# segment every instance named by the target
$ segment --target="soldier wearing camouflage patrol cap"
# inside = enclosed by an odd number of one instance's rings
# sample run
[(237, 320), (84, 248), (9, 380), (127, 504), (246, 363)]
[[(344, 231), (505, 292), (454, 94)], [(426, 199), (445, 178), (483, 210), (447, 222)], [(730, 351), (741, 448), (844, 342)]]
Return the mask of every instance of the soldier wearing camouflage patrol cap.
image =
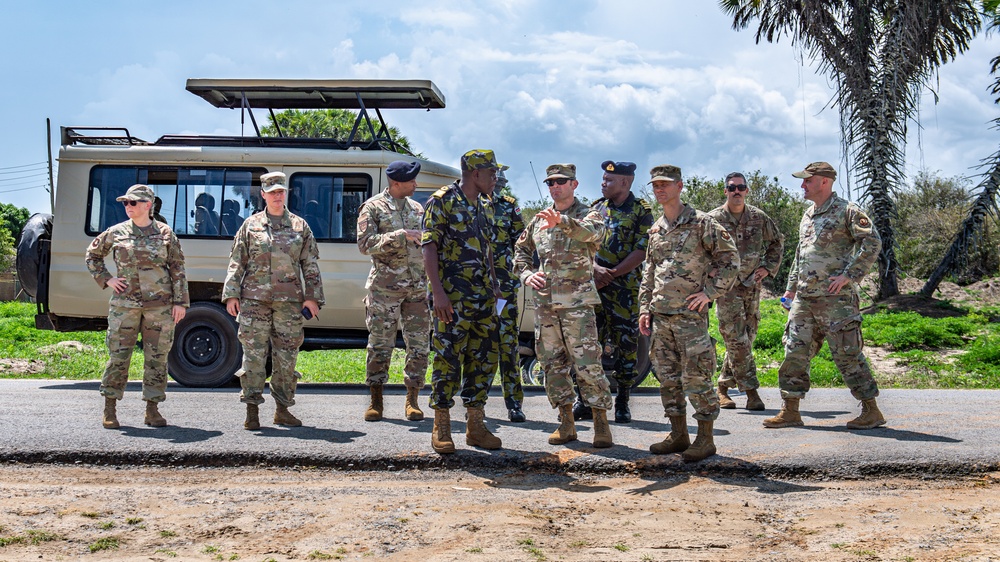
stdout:
[[(551, 407), (558, 408), (560, 424), (548, 439), (550, 444), (561, 445), (577, 439), (573, 410), (574, 395), (572, 374), (575, 370), (583, 402), (591, 409), (594, 422), (594, 448), (612, 447), (613, 439), (607, 419), (607, 411), (611, 406), (610, 388), (601, 365), (601, 346), (598, 338), (594, 306), (601, 302), (594, 282), (593, 259), (605, 235), (604, 219), (599, 212), (582, 204), (574, 195), (578, 184), (575, 164), (555, 164), (548, 167), (546, 180), (554, 205), (539, 212), (529, 223), (516, 244), (515, 270), (524, 284), (534, 289), (536, 354), (545, 374), (545, 387)], [(533, 257), (537, 252), (539, 264), (535, 270)]]
[(789, 276), (784, 297), (791, 302), (784, 338), (785, 355), (778, 372), (783, 405), (777, 416), (764, 420), (764, 427), (775, 428), (803, 426), (798, 404), (810, 388), (809, 365), (817, 342), (827, 341), (834, 361), (855, 398), (861, 401), (862, 413), (846, 424), (849, 429), (871, 429), (884, 425), (886, 421), (876, 403), (879, 390), (863, 351), (857, 283), (870, 271), (881, 249), (880, 236), (866, 213), (857, 205), (834, 194), (832, 186), (837, 176), (836, 170), (827, 162), (813, 162), (792, 176), (801, 179), (805, 199), (814, 203), (804, 213), (799, 229), (799, 242)]
[[(650, 351), (656, 375), (660, 382), (660, 393), (666, 416), (670, 419), (671, 431), (664, 441), (652, 445), (649, 450), (655, 454), (680, 453), (686, 462), (698, 461), (716, 453), (712, 428), (719, 414), (719, 401), (712, 384), (716, 361), (715, 344), (708, 332), (708, 308), (711, 302), (727, 292), (733, 284), (740, 267), (739, 253), (730, 235), (716, 220), (680, 201), (683, 185), (680, 167), (664, 164), (651, 169), (653, 194), (663, 207), (663, 214), (649, 231), (649, 242), (639, 297), (639, 326), (641, 333), (650, 337)], [(694, 417), (698, 423), (698, 433), (694, 443), (690, 442), (686, 420), (685, 394), (695, 409)]]
[(424, 387), (428, 361), (431, 329), (426, 287), (426, 277), (420, 243), (423, 206), (411, 198), (417, 185), (416, 179), (421, 167), (419, 162), (395, 161), (386, 166), (388, 186), (384, 191), (367, 200), (360, 208), (357, 223), (357, 244), (362, 254), (371, 256), (372, 267), (366, 283), (367, 294), (365, 298), (366, 324), (369, 331), (366, 364), (366, 380), (370, 393), (370, 404), (364, 415), (366, 421), (382, 420), (383, 413), (383, 389), (386, 382), (397, 330), (400, 325), (406, 347), (406, 358), (404, 370), (404, 384), (407, 390), (405, 417), (412, 422), (425, 418), (418, 404), (418, 391)]
[(718, 299), (716, 310), (720, 331), (725, 343), (726, 351), (718, 381), (718, 393), (721, 409), (734, 409), (737, 405), (728, 395), (728, 389), (737, 387), (747, 395), (746, 410), (765, 410), (765, 405), (758, 392), (759, 384), (752, 348), (758, 330), (761, 283), (766, 277), (777, 272), (782, 258), (783, 238), (775, 222), (764, 211), (746, 202), (750, 189), (745, 176), (739, 172), (731, 172), (724, 180), (726, 203), (707, 213), (729, 231), (740, 253), (741, 266), (734, 288)]
[[(165, 223), (152, 220), (155, 193), (148, 185), (135, 184), (116, 200), (122, 202), (129, 220), (112, 226), (96, 237), (87, 249), (86, 260), (88, 269), (100, 287), (112, 289), (108, 319), (107, 341), (109, 357), (101, 382), (100, 393), (106, 398), (102, 423), (105, 428), (119, 428), (115, 402), (122, 399), (128, 378), (129, 365), (138, 334), (142, 334), (144, 360), (142, 398), (146, 402), (145, 425), (160, 427), (168, 424), (158, 410), (158, 404), (166, 399), (167, 375), (167, 356), (172, 346), (175, 325), (183, 319), (190, 302), (182, 249), (174, 233)], [(116, 276), (109, 274), (104, 260), (110, 254), (114, 257)]]
[(297, 379), (295, 365), (299, 348), (303, 341), (303, 320), (317, 316), (324, 301), (321, 273), (318, 264), (318, 248), (310, 227), (304, 219), (289, 212), (285, 204), (288, 191), (285, 173), (272, 172), (260, 176), (262, 197), (266, 208), (246, 219), (235, 235), (229, 266), (222, 293), (222, 299), (229, 313), (238, 318), (238, 337), (243, 347), (243, 362), (238, 374), (242, 389), (240, 399), (246, 406), (245, 430), (260, 430), (259, 405), (264, 402), (265, 364), (269, 346), (272, 364), (270, 389), (276, 405), (274, 424), (294, 427), (301, 426), (301, 421), (287, 410), (293, 405)]
[[(640, 266), (645, 258), (649, 229), (654, 222), (651, 207), (645, 199), (636, 197), (631, 190), (635, 175), (636, 164), (630, 162), (616, 162), (608, 160), (602, 163), (602, 197), (591, 206), (605, 218), (607, 233), (595, 258), (594, 277), (601, 303), (596, 307), (597, 325), (604, 357), (614, 357), (613, 368), (617, 389), (615, 401), (615, 422), (628, 424), (631, 420), (629, 401), (631, 387), (637, 377), (638, 325), (638, 293), (641, 275)], [(574, 415), (579, 419), (589, 416), (589, 410), (574, 405)]]
[(494, 225), (492, 210), (488, 197), (494, 190), (499, 168), (493, 150), (475, 149), (467, 152), (461, 157), (461, 179), (434, 192), (426, 203), (423, 221), (422, 250), (426, 272), (431, 290), (433, 313), (432, 347), (435, 354), (431, 383), (430, 406), (435, 412), (431, 443), (434, 450), (440, 454), (455, 453), (455, 446), (451, 436), (450, 411), (454, 404), (454, 395), (459, 392), (467, 412), (466, 441), (467, 445), (489, 449), (499, 449), (503, 443), (486, 428), (484, 421), (484, 408), (497, 364), (497, 327), (496, 300), (498, 292), (491, 250)]
[(507, 186), (507, 180), (504, 173), (509, 167), (501, 164), (494, 193), (490, 197), (493, 204), (493, 212), (496, 226), (493, 241), (494, 267), (500, 291), (500, 298), (506, 301), (499, 315), (498, 354), (498, 373), (509, 421), (517, 423), (527, 421), (522, 408), (523, 392), (519, 367), (518, 337), (519, 333), (518, 316), (518, 291), (521, 285), (520, 280), (514, 272), (513, 263), (514, 246), (525, 226), (517, 200), (511, 195), (501, 193)]

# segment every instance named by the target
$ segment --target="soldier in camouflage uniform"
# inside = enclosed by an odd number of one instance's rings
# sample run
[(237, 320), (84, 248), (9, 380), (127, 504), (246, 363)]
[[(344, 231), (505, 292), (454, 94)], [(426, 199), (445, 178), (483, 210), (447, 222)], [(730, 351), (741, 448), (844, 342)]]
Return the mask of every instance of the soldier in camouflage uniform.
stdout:
[[(545, 375), (545, 387), (551, 406), (559, 409), (560, 426), (548, 437), (551, 445), (563, 444), (577, 439), (573, 413), (574, 392), (572, 374), (574, 367), (583, 400), (592, 411), (594, 422), (594, 448), (612, 447), (613, 441), (606, 414), (611, 405), (610, 387), (601, 364), (601, 347), (598, 339), (594, 306), (600, 302), (594, 280), (593, 259), (605, 235), (605, 219), (597, 210), (585, 206), (573, 195), (578, 185), (575, 164), (556, 164), (548, 167), (546, 180), (554, 206), (542, 210), (532, 219), (517, 242), (515, 254), (515, 269), (523, 283), (534, 289), (536, 354)], [(533, 271), (533, 255), (537, 252), (540, 269)]]
[[(501, 297), (506, 302), (499, 315), (499, 356), (498, 367), (502, 389), (509, 420), (516, 423), (524, 422), (526, 418), (522, 410), (523, 392), (519, 368), (518, 337), (519, 333), (518, 312), (518, 291), (520, 287), (520, 281), (514, 273), (513, 264), (514, 245), (525, 227), (521, 212), (516, 200), (513, 196), (494, 193), (491, 198), (496, 226), (493, 242), (494, 266)], [(504, 172), (509, 167), (501, 164), (495, 189), (502, 189), (508, 184)]]
[(258, 406), (264, 402), (265, 364), (269, 344), (271, 353), (271, 394), (276, 403), (274, 424), (296, 427), (302, 422), (287, 410), (293, 405), (298, 374), (294, 371), (298, 352), (303, 340), (303, 320), (317, 316), (324, 301), (321, 273), (318, 264), (318, 249), (312, 231), (304, 219), (287, 211), (285, 201), (288, 192), (285, 173), (272, 172), (261, 176), (261, 193), (266, 205), (265, 210), (246, 219), (236, 234), (221, 298), (231, 315), (238, 317), (239, 328), (238, 335), (244, 351), (242, 367), (238, 372), (242, 388), (240, 399), (246, 406), (245, 430), (260, 429)]
[(370, 404), (364, 415), (365, 421), (378, 421), (383, 417), (383, 388), (388, 379), (388, 371), (400, 321), (406, 348), (406, 356), (404, 384), (407, 390), (405, 413), (407, 420), (418, 421), (425, 418), (418, 404), (418, 392), (425, 384), (430, 342), (430, 315), (427, 302), (426, 277), (420, 243), (423, 207), (410, 197), (416, 189), (416, 178), (421, 168), (418, 162), (394, 161), (387, 166), (388, 189), (364, 202), (360, 209), (357, 224), (357, 243), (361, 252), (372, 257), (373, 265), (366, 283), (366, 325), (369, 331), (366, 367), (366, 382), (370, 391)]
[(759, 387), (752, 347), (757, 334), (760, 317), (759, 308), (762, 279), (777, 272), (782, 258), (783, 238), (774, 221), (760, 209), (746, 203), (749, 188), (745, 176), (737, 171), (725, 177), (726, 203), (707, 213), (729, 231), (735, 241), (740, 254), (741, 267), (733, 288), (718, 299), (716, 311), (720, 332), (727, 348), (718, 382), (718, 393), (721, 409), (733, 409), (737, 405), (728, 395), (728, 389), (737, 387), (747, 395), (746, 410), (765, 410), (765, 405), (757, 391)]
[(826, 162), (814, 162), (792, 175), (801, 179), (805, 199), (814, 203), (803, 215), (799, 230), (800, 239), (789, 275), (784, 297), (792, 303), (784, 336), (785, 356), (779, 369), (779, 384), (783, 401), (782, 409), (777, 416), (764, 420), (764, 427), (777, 428), (803, 425), (798, 403), (810, 388), (809, 363), (823, 337), (827, 340), (833, 358), (853, 396), (862, 402), (862, 414), (846, 424), (850, 429), (872, 429), (887, 423), (875, 402), (879, 390), (863, 351), (857, 284), (871, 268), (881, 249), (881, 239), (866, 213), (857, 206), (833, 193), (832, 186), (837, 174), (834, 168)]
[[(672, 430), (665, 440), (649, 447), (654, 454), (681, 452), (684, 460), (690, 462), (704, 459), (716, 453), (713, 435), (714, 420), (719, 416), (719, 399), (713, 390), (712, 379), (716, 364), (715, 342), (708, 334), (708, 306), (731, 288), (740, 267), (739, 254), (730, 234), (710, 216), (682, 203), (679, 196), (683, 187), (680, 167), (664, 165), (651, 169), (653, 191), (664, 212), (649, 231), (649, 242), (639, 297), (639, 325), (641, 333), (650, 337), (651, 356), (660, 385), (661, 399)], [(694, 417), (698, 423), (698, 433), (694, 444), (690, 442), (686, 421), (685, 394), (695, 409)]]
[[(601, 165), (603, 171), (602, 197), (591, 206), (607, 219), (607, 234), (597, 254), (594, 269), (594, 277), (601, 301), (596, 310), (598, 332), (605, 356), (614, 358), (614, 375), (617, 385), (615, 404), (615, 422), (630, 423), (631, 413), (628, 405), (631, 387), (637, 378), (638, 320), (638, 293), (641, 276), (640, 266), (645, 258), (649, 229), (653, 223), (651, 207), (645, 199), (636, 197), (631, 191), (636, 165), (630, 162), (605, 161)], [(576, 419), (589, 415), (589, 409), (573, 406)]]
[(484, 408), (497, 364), (497, 325), (496, 300), (499, 292), (494, 271), (491, 247), (494, 225), (492, 207), (488, 198), (496, 184), (498, 166), (493, 150), (473, 149), (461, 157), (461, 179), (436, 191), (427, 201), (423, 221), (422, 248), (426, 272), (430, 284), (434, 317), (432, 347), (435, 354), (431, 384), (430, 406), (435, 412), (431, 443), (434, 450), (442, 455), (455, 452), (450, 426), (450, 409), (454, 404), (454, 395), (459, 392), (467, 412), (466, 444), (486, 449), (499, 449), (502, 441), (490, 432), (484, 424)]
[[(109, 228), (92, 241), (86, 252), (87, 267), (99, 286), (112, 288), (108, 320), (107, 344), (110, 356), (101, 380), (100, 393), (106, 398), (102, 426), (111, 429), (120, 427), (116, 413), (116, 401), (122, 399), (128, 377), (129, 365), (138, 334), (142, 334), (144, 356), (143, 399), (147, 403), (144, 424), (155, 427), (166, 426), (166, 421), (158, 411), (158, 403), (164, 401), (167, 382), (167, 357), (173, 342), (175, 325), (183, 319), (190, 303), (182, 249), (177, 238), (166, 224), (151, 220), (154, 192), (149, 186), (139, 184), (131, 186), (117, 201), (123, 202), (129, 219)], [(105, 265), (105, 257), (110, 254), (114, 257), (116, 276), (111, 275)]]

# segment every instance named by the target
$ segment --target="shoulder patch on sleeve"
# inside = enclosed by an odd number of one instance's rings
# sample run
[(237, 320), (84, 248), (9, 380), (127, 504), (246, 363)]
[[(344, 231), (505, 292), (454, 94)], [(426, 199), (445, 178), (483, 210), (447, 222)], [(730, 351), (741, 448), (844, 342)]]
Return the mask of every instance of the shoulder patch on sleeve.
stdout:
[(871, 224), (868, 218), (867, 217), (863, 215), (859, 217), (858, 222), (859, 226), (866, 228), (870, 226)]
[(720, 235), (723, 239), (728, 240), (732, 240), (731, 236), (727, 230), (723, 229), (722, 228)]

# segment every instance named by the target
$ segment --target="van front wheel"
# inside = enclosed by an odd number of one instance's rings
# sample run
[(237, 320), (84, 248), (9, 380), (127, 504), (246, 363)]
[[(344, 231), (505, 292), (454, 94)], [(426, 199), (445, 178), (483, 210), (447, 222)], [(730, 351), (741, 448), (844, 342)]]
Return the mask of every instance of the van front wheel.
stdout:
[(196, 302), (191, 305), (184, 318), (175, 328), (174, 343), (168, 357), (168, 370), (171, 377), (182, 385), (192, 387), (218, 387), (226, 385), (232, 380), (242, 361), (242, 347), (237, 337), (238, 327), (234, 319), (221, 304), (210, 302)]

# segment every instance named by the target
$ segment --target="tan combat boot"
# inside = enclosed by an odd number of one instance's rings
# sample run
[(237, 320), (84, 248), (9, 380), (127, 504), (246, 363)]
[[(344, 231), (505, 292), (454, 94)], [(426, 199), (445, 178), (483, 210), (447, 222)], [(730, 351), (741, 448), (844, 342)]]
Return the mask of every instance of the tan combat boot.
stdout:
[[(419, 421), (424, 419), (424, 414), (420, 409), (418, 403), (418, 395), (419, 389), (414, 387), (415, 388), (408, 388), (407, 393), (405, 409), (405, 414), (407, 420), (414, 421)], [(367, 418), (367, 411), (366, 413), (366, 420)]]
[(690, 445), (690, 440), (685, 415), (670, 416), (671, 431), (663, 441), (650, 446), (649, 451), (654, 454), (661, 454), (678, 453), (687, 449)]
[(432, 447), (434, 451), (440, 454), (450, 454), (455, 452), (455, 446), (451, 436), (450, 415), (450, 410), (444, 409), (434, 409), (435, 414), (431, 440)]
[(298, 427), (302, 425), (302, 422), (292, 414), (289, 411), (287, 407), (281, 404), (276, 404), (276, 408), (274, 418), (274, 423), (278, 425), (293, 427)]
[(747, 397), (746, 410), (757, 411), (765, 410), (765, 405), (758, 392), (756, 389), (749, 389), (745, 391)]
[(120, 427), (120, 425), (116, 415), (116, 398), (105, 396), (105, 404), (102, 424), (104, 428), (111, 429), (116, 429)]
[(252, 404), (248, 403), (246, 406), (246, 418), (244, 424), (244, 428), (247, 430), (258, 430), (261, 426), (259, 420), (259, 408), (257, 404)]
[(552, 445), (560, 445), (577, 440), (577, 434), (573, 417), (573, 403), (559, 406), (559, 414), (560, 426), (548, 437), (548, 443)]
[(692, 445), (680, 454), (685, 462), (694, 462), (699, 461), (716, 454), (716, 449), (713, 439), (713, 428), (714, 422), (710, 420), (698, 420), (698, 433), (694, 442)]
[(736, 404), (728, 395), (728, 386), (719, 382), (717, 392), (720, 404), (720, 408), (725, 409), (736, 409)]
[(383, 415), (383, 385), (369, 385), (370, 399), (370, 404), (364, 415), (364, 421), (378, 421), (382, 419)]
[(775, 416), (764, 420), (763, 425), (768, 428), (780, 428), (800, 426), (804, 425), (799, 412), (799, 406), (800, 398), (787, 397), (783, 399), (783, 404), (779, 413)]
[(156, 402), (148, 401), (146, 403), (146, 409), (144, 419), (144, 424), (153, 427), (163, 427), (167, 425), (167, 422), (158, 411), (158, 405)]
[(866, 400), (862, 400), (862, 410), (861, 415), (847, 423), (848, 429), (873, 429), (877, 427), (885, 425), (886, 421), (879, 409), (875, 398)]
[(484, 420), (484, 410), (483, 406), (467, 408), (466, 439), (467, 445), (492, 450), (501, 448), (502, 444), (501, 440), (490, 432), (485, 425)]
[(613, 439), (607, 419), (607, 411), (603, 409), (591, 408), (594, 422), (594, 435), (593, 448), (610, 448), (613, 444)]

